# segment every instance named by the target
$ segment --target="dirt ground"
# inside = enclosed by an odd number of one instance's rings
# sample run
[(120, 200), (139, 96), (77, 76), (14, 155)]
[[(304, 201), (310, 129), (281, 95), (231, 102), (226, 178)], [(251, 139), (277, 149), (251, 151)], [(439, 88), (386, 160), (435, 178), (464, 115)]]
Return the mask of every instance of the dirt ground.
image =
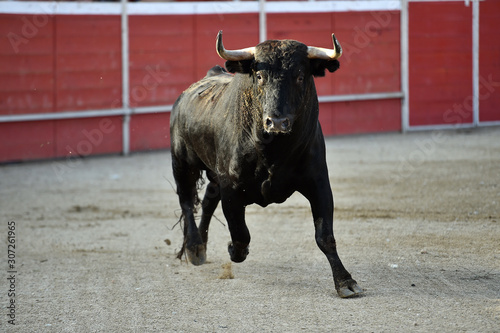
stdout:
[[(327, 260), (315, 244), (313, 223), (308, 202), (297, 193), (283, 204), (262, 208), (254, 205), (247, 208), (247, 222), (252, 235), (250, 254), (244, 263), (228, 265), (227, 244), (230, 236), (220, 207), (210, 229), (206, 265), (196, 267), (174, 258), (182, 243), (182, 233), (177, 223), (179, 212), (168, 151), (134, 154), (128, 157), (115, 156), (6, 165), (0, 166), (1, 267), (0, 298), (1, 306), (0, 331), (35, 332), (433, 332), (499, 332), (500, 325), (500, 127), (479, 130), (352, 136), (327, 139), (327, 157), (336, 206), (334, 227), (339, 253), (346, 267), (366, 291), (363, 297), (342, 300), (336, 294)], [(15, 297), (9, 297), (7, 237), (9, 221), (15, 221)], [(15, 300), (15, 326), (8, 324), (10, 298)]]

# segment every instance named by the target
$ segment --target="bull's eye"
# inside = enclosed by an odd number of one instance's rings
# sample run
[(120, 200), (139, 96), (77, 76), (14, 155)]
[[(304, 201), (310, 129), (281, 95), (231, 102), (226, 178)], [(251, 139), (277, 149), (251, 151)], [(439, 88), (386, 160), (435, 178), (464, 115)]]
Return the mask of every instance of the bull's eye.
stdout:
[(257, 80), (260, 85), (262, 85), (264, 82), (264, 78), (261, 72), (257, 72), (256, 75)]
[(304, 81), (304, 74), (302, 73), (300, 73), (297, 78), (297, 82), (298, 84), (302, 84)]

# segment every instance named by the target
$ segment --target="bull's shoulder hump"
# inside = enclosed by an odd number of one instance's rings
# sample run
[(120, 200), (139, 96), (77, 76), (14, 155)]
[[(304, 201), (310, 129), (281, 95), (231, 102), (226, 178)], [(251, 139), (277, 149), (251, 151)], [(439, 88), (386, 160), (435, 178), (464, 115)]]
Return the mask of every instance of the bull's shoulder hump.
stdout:
[(210, 91), (219, 91), (224, 90), (227, 85), (232, 81), (233, 75), (227, 73), (218, 74), (208, 75), (199, 81), (191, 85), (185, 92), (189, 94), (196, 94), (201, 95)]
[(208, 70), (207, 73), (206, 77), (211, 77), (219, 75), (224, 75), (232, 77), (230, 76), (233, 76), (229, 73), (222, 67), (218, 65), (217, 65)]

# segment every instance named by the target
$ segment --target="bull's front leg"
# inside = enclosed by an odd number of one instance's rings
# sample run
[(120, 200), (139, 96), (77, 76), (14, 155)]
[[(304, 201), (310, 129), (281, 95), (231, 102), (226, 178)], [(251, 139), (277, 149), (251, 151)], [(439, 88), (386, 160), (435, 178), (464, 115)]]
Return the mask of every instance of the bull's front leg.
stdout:
[(222, 190), (221, 197), (223, 212), (228, 224), (232, 240), (228, 245), (228, 251), (233, 262), (243, 262), (246, 258), (249, 252), (250, 234), (245, 221), (245, 207), (239, 195), (235, 190)]
[[(316, 242), (321, 251), (326, 255), (332, 270), (335, 287), (339, 296), (345, 298), (356, 296), (360, 294), (364, 291), (351, 276), (349, 272), (344, 267), (337, 253), (336, 244), (333, 232), (333, 211), (334, 209), (332, 193), (328, 177), (328, 170), (317, 173), (315, 179), (308, 183), (302, 193), (310, 201), (314, 221)], [(323, 176), (317, 176), (319, 174)]]

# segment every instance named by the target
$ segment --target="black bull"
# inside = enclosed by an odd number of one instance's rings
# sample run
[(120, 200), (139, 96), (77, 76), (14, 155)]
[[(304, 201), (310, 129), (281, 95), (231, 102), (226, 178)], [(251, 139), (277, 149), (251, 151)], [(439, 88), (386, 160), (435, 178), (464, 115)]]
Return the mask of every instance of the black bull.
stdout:
[[(190, 262), (197, 265), (205, 263), (209, 223), (220, 200), (232, 240), (227, 247), (232, 261), (243, 262), (249, 253), (250, 234), (245, 222), (245, 206), (256, 203), (264, 207), (271, 203), (282, 203), (297, 190), (309, 200), (314, 221), (316, 242), (330, 263), (337, 292), (342, 297), (355, 296), (363, 291), (344, 267), (337, 253), (333, 230), (333, 200), (325, 157), (325, 144), (318, 117), (318, 102), (313, 76), (324, 76), (326, 68), (332, 73), (339, 68), (340, 46), (333, 35), (334, 50), (309, 47), (293, 40), (267, 41), (251, 48), (240, 50), (225, 50), (222, 44), (222, 36), (220, 31), (217, 41), (217, 52), (226, 60), (226, 67), (234, 76), (217, 66), (210, 70), (206, 77), (190, 86), (176, 101), (171, 114), (171, 147), (173, 170), (184, 221), (184, 242), (179, 259), (185, 251)], [(195, 222), (196, 208), (200, 201), (196, 192), (204, 169), (209, 182), (203, 199), (201, 219), (198, 228)]]

